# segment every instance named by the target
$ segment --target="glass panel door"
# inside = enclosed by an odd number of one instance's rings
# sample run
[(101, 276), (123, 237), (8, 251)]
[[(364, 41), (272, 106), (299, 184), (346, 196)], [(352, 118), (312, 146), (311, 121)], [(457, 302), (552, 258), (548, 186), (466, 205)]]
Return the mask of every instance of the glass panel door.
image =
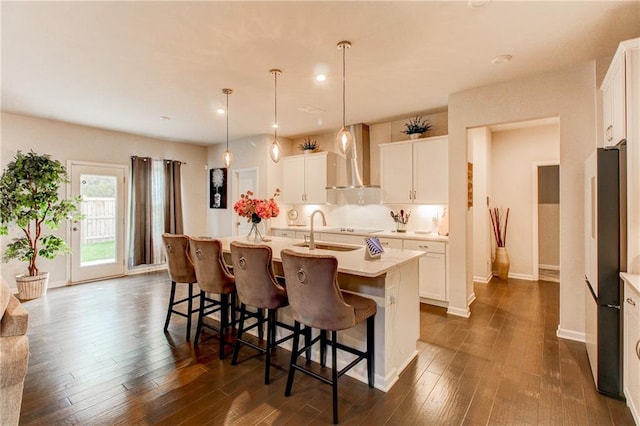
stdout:
[(72, 236), (71, 240), (72, 250), (71, 282), (78, 282), (120, 275), (124, 275), (124, 166), (98, 166), (82, 164), (72, 164), (71, 170), (72, 190), (74, 196), (78, 195), (82, 196), (81, 209), (84, 219), (80, 222), (72, 225)]

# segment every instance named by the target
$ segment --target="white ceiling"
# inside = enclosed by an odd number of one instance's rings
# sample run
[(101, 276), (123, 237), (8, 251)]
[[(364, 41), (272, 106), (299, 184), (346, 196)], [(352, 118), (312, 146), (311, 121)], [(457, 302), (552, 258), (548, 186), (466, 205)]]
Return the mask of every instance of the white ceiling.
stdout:
[[(532, 2), (494, 1), (482, 8), (469, 8), (464, 1), (430, 2), (11, 2), (2, 1), (2, 110), (162, 138), (208, 144), (225, 141), (225, 119), (214, 111), (225, 103), (222, 87), (235, 89), (229, 100), (229, 139), (272, 132), (274, 83), (269, 70), (275, 67), (284, 70), (278, 81), (280, 135), (290, 136), (336, 130), (341, 126), (341, 51), (335, 48), (340, 40), (350, 40), (354, 46), (347, 52), (347, 123), (373, 122), (412, 114), (446, 109), (449, 93), (560, 68), (591, 59), (612, 56), (619, 41), (640, 36), (640, 1)], [(512, 62), (493, 66), (491, 58), (503, 54), (513, 54)], [(312, 77), (321, 69), (329, 79), (320, 84)], [(309, 105), (321, 111), (309, 114), (298, 109)]]

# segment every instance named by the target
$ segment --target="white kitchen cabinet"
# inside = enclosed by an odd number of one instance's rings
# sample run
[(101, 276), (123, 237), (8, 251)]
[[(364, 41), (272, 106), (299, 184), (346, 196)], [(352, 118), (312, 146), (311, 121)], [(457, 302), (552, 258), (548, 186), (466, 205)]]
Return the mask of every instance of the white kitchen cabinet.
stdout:
[(380, 174), (382, 194), (382, 203), (391, 204), (405, 204), (409, 203), (430, 204), (448, 204), (448, 136), (435, 137), (380, 145)]
[(289, 230), (273, 229), (271, 233), (274, 236), (284, 237), (291, 238), (297, 238), (296, 233), (297, 232)]
[(612, 146), (627, 138), (627, 119), (635, 119), (628, 116), (628, 110), (632, 108), (633, 102), (638, 102), (638, 94), (631, 89), (634, 85), (631, 80), (637, 81), (640, 77), (631, 72), (632, 68), (628, 65), (631, 58), (632, 51), (640, 49), (640, 38), (621, 42), (609, 67), (601, 86), (603, 106), (603, 138), (604, 146)]
[[(348, 244), (359, 245), (364, 246), (364, 242), (365, 236), (359, 235), (345, 234), (323, 233), (322, 236), (322, 240), (329, 242), (332, 242)], [(320, 239), (316, 237), (316, 241)]]
[(624, 392), (627, 402), (636, 424), (640, 424), (640, 291), (634, 288), (630, 283), (625, 281), (623, 310), (624, 312), (623, 335), (623, 384)]
[(313, 154), (291, 156), (282, 158), (282, 180), (281, 197), (283, 203), (288, 204), (327, 204), (327, 186), (335, 186), (336, 182), (337, 160), (337, 154), (329, 152), (322, 152)]
[(419, 263), (419, 293), (422, 301), (440, 306), (446, 306), (448, 301), (446, 271), (446, 243), (442, 242), (422, 240), (409, 240), (407, 239), (402, 242), (405, 249), (425, 251), (426, 255), (420, 258)]

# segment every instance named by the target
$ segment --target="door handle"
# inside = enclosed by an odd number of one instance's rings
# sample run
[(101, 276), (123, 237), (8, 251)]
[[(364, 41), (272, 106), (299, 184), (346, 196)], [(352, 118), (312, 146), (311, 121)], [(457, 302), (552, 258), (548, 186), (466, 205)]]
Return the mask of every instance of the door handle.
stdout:
[(639, 360), (640, 358), (640, 339), (638, 339), (638, 341), (636, 343), (636, 349), (635, 347), (636, 354)]
[(74, 231), (78, 231), (78, 228), (74, 226), (72, 229)]
[(628, 298), (626, 299), (627, 303), (628, 303), (633, 306), (636, 306), (636, 304), (634, 300), (630, 298)]
[(612, 135), (613, 125), (609, 125), (606, 130), (607, 141), (612, 141), (613, 137)]

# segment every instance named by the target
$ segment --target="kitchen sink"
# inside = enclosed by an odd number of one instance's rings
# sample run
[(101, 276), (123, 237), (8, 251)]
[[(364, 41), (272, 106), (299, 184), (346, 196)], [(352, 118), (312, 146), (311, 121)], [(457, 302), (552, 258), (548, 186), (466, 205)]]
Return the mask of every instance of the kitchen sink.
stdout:
[[(353, 251), (363, 247), (360, 246), (352, 245), (335, 244), (331, 243), (317, 242), (315, 244), (315, 248), (318, 249), (336, 251)], [(309, 243), (307, 242), (299, 243), (293, 245), (298, 247), (302, 247), (309, 248)]]

